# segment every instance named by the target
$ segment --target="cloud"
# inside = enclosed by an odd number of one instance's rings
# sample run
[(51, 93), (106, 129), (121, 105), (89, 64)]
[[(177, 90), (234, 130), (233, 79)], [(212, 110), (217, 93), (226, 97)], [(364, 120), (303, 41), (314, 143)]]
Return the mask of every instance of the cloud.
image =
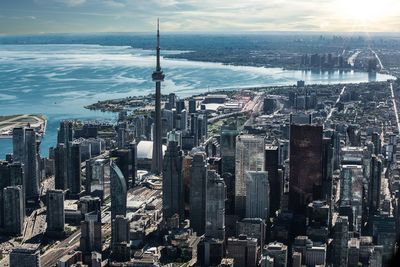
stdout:
[(55, 1), (63, 3), (68, 6), (73, 7), (79, 6), (84, 4), (88, 1), (86, 0), (57, 0)]
[(126, 4), (115, 0), (104, 0), (103, 3), (108, 6), (116, 8), (122, 8), (126, 6)]
[[(244, 31), (356, 31), (364, 30), (373, 31), (399, 31), (400, 17), (400, 0), (379, 0), (380, 6), (391, 6), (380, 11), (372, 8), (378, 0), (251, 0), (119, 0), (0, 0), (0, 15), (8, 16), (7, 10), (13, 11), (15, 16), (33, 16), (45, 20), (58, 20), (63, 22), (53, 26), (51, 30), (66, 31), (73, 32), (90, 31), (97, 32), (106, 31), (153, 31), (157, 16), (161, 19), (163, 31), (195, 31), (206, 32), (227, 31), (231, 32)], [(380, 16), (375, 16), (373, 21), (365, 12), (369, 10), (374, 10), (373, 14), (381, 12)], [(353, 18), (354, 12), (359, 18), (364, 11), (365, 21), (358, 21)], [(30, 8), (22, 4), (15, 4), (20, 1), (26, 3), (35, 3), (34, 7)], [(9, 4), (2, 9), (4, 1)], [(41, 31), (51, 29), (37, 29)]]

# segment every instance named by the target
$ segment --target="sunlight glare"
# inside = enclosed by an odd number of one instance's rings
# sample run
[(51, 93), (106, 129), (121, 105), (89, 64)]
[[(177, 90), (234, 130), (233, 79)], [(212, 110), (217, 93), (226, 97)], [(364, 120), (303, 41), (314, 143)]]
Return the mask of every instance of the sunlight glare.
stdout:
[(391, 12), (391, 5), (390, 0), (339, 0), (338, 9), (339, 15), (356, 23), (360, 23), (364, 24), (377, 21), (383, 19), (388, 16)]

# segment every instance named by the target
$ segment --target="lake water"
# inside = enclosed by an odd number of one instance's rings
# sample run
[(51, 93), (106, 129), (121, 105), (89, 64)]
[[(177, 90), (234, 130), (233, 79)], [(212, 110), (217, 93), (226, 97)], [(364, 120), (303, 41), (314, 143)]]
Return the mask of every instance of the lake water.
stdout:
[[(0, 45), (0, 115), (36, 113), (41, 113), (47, 116), (48, 120), (47, 132), (42, 142), (41, 151), (42, 155), (48, 155), (48, 148), (55, 145), (57, 128), (61, 119), (73, 119), (92, 120), (101, 119), (114, 120), (117, 115), (113, 114), (86, 110), (83, 106), (102, 100), (120, 98), (128, 96), (149, 94), (154, 91), (154, 85), (150, 78), (154, 68), (155, 60), (153, 51), (136, 49), (126, 46), (74, 45), (65, 44), (59, 45), (50, 44), (48, 45)], [(316, 84), (363, 82), (374, 80), (388, 80), (391, 76), (378, 74), (374, 77), (362, 72), (320, 72), (285, 70), (277, 68), (266, 68), (235, 66), (229, 66), (217, 63), (199, 62), (169, 59), (162, 59), (162, 66), (166, 76), (162, 89), (162, 93), (166, 94), (173, 92), (183, 97), (215, 89), (232, 89), (253, 86), (283, 85), (294, 84), (299, 80), (305, 80), (307, 84)], [(11, 139), (0, 139), (0, 159), (4, 158), (5, 154), (12, 152)], [(173, 51), (163, 53), (179, 53)]]

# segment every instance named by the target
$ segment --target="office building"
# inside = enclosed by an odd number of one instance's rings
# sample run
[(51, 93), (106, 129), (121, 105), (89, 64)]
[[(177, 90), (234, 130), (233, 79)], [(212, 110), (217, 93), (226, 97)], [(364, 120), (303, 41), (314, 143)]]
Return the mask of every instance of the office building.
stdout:
[(191, 97), (188, 101), (189, 108), (188, 112), (189, 110), (189, 114), (196, 113), (197, 107), (197, 103), (196, 99), (192, 98)]
[(113, 160), (110, 165), (110, 185), (111, 207), (111, 219), (115, 219), (117, 215), (126, 216), (127, 204), (127, 188), (126, 181), (121, 171)]
[(270, 188), (270, 192), (275, 192), (272, 194), (270, 194), (270, 215), (272, 216), (280, 207), (280, 203), (283, 192), (283, 181), (281, 181), (278, 170), (279, 170), (279, 147), (275, 146), (267, 145), (265, 149), (265, 165), (264, 169), (268, 174), (268, 179)]
[(67, 172), (68, 176), (67, 184), (68, 184), (69, 195), (74, 196), (78, 196), (81, 192), (81, 151), (80, 144), (74, 142), (69, 145), (68, 150), (68, 165), (67, 163), (68, 168)]
[(24, 163), (25, 161), (25, 128), (21, 127), (17, 127), (13, 129), (13, 141), (12, 139), (13, 145), (13, 159), (14, 161)]
[(304, 125), (296, 125), (292, 124), (290, 127), (290, 167), (289, 190), (289, 209), (294, 212), (304, 213), (307, 204), (313, 200), (320, 199), (321, 195), (322, 177), (322, 126)]
[(96, 212), (92, 212), (85, 215), (84, 221), (81, 221), (81, 230), (80, 245), (79, 249), (83, 253), (85, 258), (84, 262), (88, 262), (87, 258), (90, 257), (91, 253), (94, 251), (101, 253), (102, 251), (102, 239), (101, 222), (98, 221), (98, 215)]
[(23, 198), (23, 191), (21, 186), (10, 186), (5, 188), (4, 188), (2, 193), (3, 197), (2, 201), (4, 206), (3, 214), (2, 214), (4, 225), (4, 229), (6, 233), (13, 235), (21, 235), (23, 231), (24, 222), (25, 214)]
[(250, 135), (238, 135), (236, 141), (235, 166), (235, 214), (241, 218), (245, 217), (246, 201), (246, 171), (264, 171), (265, 141), (263, 137), (256, 136)]
[(68, 146), (71, 141), (72, 143), (73, 137), (73, 132), (74, 134), (73, 127), (73, 123), (70, 121), (61, 121), (60, 124), (60, 126), (58, 130), (57, 140), (57, 144), (62, 144), (62, 143)]
[(328, 201), (329, 205), (330, 205), (332, 194), (333, 173), (334, 169), (334, 143), (331, 138), (323, 138), (322, 157), (322, 186), (321, 199)]
[(273, 267), (286, 267), (288, 263), (288, 253), (287, 246), (281, 243), (277, 242), (272, 242), (265, 246), (263, 250), (263, 255), (274, 259), (274, 263)]
[(130, 160), (130, 173), (132, 180), (131, 187), (135, 186), (136, 184), (137, 172), (138, 168), (137, 163), (138, 163), (137, 150), (137, 145), (136, 141), (132, 141), (129, 145), (129, 150), (131, 155)]
[(89, 213), (96, 213), (98, 216), (97, 222), (101, 222), (101, 201), (99, 197), (85, 196), (84, 196), (79, 199), (78, 208), (83, 218), (84, 218), (85, 215)]
[(261, 248), (264, 247), (265, 243), (266, 233), (266, 226), (265, 221), (259, 218), (246, 218), (236, 223), (237, 224), (236, 229), (236, 236), (245, 235), (248, 237), (255, 238), (257, 239), (258, 244)]
[(370, 176), (368, 188), (369, 213), (371, 217), (372, 216), (376, 214), (378, 214), (380, 208), (381, 194), (381, 181), (382, 177), (383, 165), (382, 161), (378, 156), (374, 155), (372, 155), (371, 161), (370, 172)]
[(22, 245), (22, 246), (12, 249), (9, 256), (10, 260), (9, 262), (10, 262), (9, 266), (12, 267), (40, 267), (41, 265), (40, 256), (40, 252), (37, 245), (25, 244)]
[(206, 211), (206, 215), (205, 236), (207, 237), (225, 240), (225, 207), (226, 191), (226, 187), (224, 182), (222, 178), (213, 170), (207, 170), (207, 179)]
[(117, 150), (112, 150), (110, 153), (110, 157), (114, 158), (114, 160), (116, 164), (121, 171), (125, 179), (126, 184), (129, 189), (130, 181), (130, 177), (132, 177), (132, 153), (133, 152), (128, 149), (115, 149)]
[(260, 218), (264, 220), (267, 220), (269, 216), (270, 189), (270, 187), (267, 172), (259, 171), (245, 171), (246, 179), (246, 218)]
[(39, 196), (39, 189), (40, 177), (39, 164), (38, 159), (39, 161), (38, 148), (36, 138), (36, 134), (34, 129), (28, 128), (25, 131), (25, 163), (24, 161), (25, 170), (24, 171), (26, 179), (25, 183), (26, 187), (25, 191), (26, 193), (26, 198), (29, 199), (36, 200)]
[(115, 219), (113, 219), (112, 224), (112, 231), (111, 248), (112, 252), (111, 253), (111, 257), (113, 261), (122, 262), (129, 261), (130, 257), (130, 241), (129, 237), (130, 229), (130, 223), (128, 219), (121, 215), (117, 215)]
[(198, 243), (197, 252), (197, 260), (199, 265), (202, 266), (218, 266), (223, 258), (225, 253), (225, 245), (224, 240), (217, 239), (211, 238), (204, 238)]
[(206, 157), (205, 153), (198, 152), (194, 155), (190, 169), (190, 184), (189, 188), (190, 192), (190, 218), (191, 226), (194, 232), (199, 236), (203, 235), (205, 231), (206, 213), (207, 193), (207, 164)]
[(236, 142), (236, 138), (239, 133), (237, 129), (236, 124), (231, 124), (227, 125), (221, 125), (220, 155), (221, 154), (222, 165), (221, 167), (222, 169), (221, 174), (228, 173), (235, 175), (235, 164)]
[(336, 221), (333, 231), (333, 253), (332, 257), (334, 266), (347, 266), (348, 262), (348, 252), (349, 230), (349, 225), (348, 218), (343, 216), (339, 216)]
[(48, 190), (47, 193), (47, 214), (46, 218), (47, 222), (47, 234), (53, 236), (62, 236), (64, 232), (65, 219), (64, 202), (64, 191), (60, 190)]
[(55, 189), (66, 190), (68, 189), (68, 164), (67, 166), (68, 159), (68, 155), (67, 150), (65, 144), (61, 143), (55, 148), (54, 149), (54, 153), (55, 175)]
[(166, 220), (171, 217), (177, 213), (182, 221), (184, 218), (184, 203), (182, 163), (183, 163), (183, 156), (177, 141), (177, 134), (169, 134), (168, 146), (164, 156), (163, 177), (163, 211), (164, 219)]
[(228, 238), (226, 251), (227, 257), (234, 259), (234, 267), (254, 267), (258, 266), (258, 250), (257, 239), (248, 237), (244, 235), (242, 235), (237, 238)]

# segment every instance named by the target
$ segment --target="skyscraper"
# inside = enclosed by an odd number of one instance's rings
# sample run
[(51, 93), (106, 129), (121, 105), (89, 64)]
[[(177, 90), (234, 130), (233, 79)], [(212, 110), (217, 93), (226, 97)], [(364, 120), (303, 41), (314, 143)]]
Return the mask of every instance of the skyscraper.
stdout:
[(234, 267), (254, 267), (258, 266), (257, 263), (257, 253), (258, 255), (257, 239), (248, 237), (244, 235), (242, 235), (237, 238), (230, 237), (227, 241), (227, 257), (234, 259)]
[(204, 234), (205, 230), (205, 220), (206, 204), (207, 182), (207, 164), (206, 157), (205, 153), (198, 152), (194, 156), (192, 162), (190, 173), (191, 173), (190, 184), (190, 218), (191, 226), (193, 229), (199, 236)]
[(370, 217), (378, 213), (380, 207), (381, 191), (381, 177), (383, 169), (383, 164), (381, 159), (375, 155), (373, 155), (371, 159), (370, 172), (370, 176), (368, 188), (368, 193), (369, 209)]
[(270, 197), (270, 187), (268, 179), (268, 172), (246, 171), (246, 218), (260, 218), (266, 221), (269, 215)]
[(110, 156), (114, 158), (115, 156), (115, 162), (122, 173), (124, 177), (126, 182), (127, 188), (129, 188), (129, 178), (131, 177), (132, 159), (132, 154), (130, 150), (128, 149), (116, 149), (111, 151), (110, 152)]
[(207, 170), (207, 176), (208, 180), (207, 183), (207, 187), (206, 218), (205, 233), (206, 237), (207, 237), (225, 240), (225, 207), (226, 191), (226, 187), (223, 179), (219, 176), (217, 172), (213, 170)]
[(111, 199), (111, 218), (114, 219), (118, 215), (126, 216), (127, 202), (127, 188), (126, 181), (121, 171), (118, 167), (114, 161), (111, 162), (110, 170), (111, 174), (110, 175), (110, 187), (111, 193), (110, 191)]
[(24, 210), (23, 195), (21, 186), (10, 186), (3, 189), (3, 199), (0, 201), (3, 201), (4, 209), (2, 216), (4, 219), (4, 229), (7, 233), (12, 234), (18, 235), (22, 234), (23, 227), (24, 223), (25, 212)]
[(71, 121), (61, 121), (60, 124), (60, 126), (58, 130), (57, 140), (57, 144), (61, 144), (62, 143), (68, 146), (69, 142), (71, 142), (73, 139), (73, 126)]
[(55, 189), (58, 189), (65, 190), (68, 188), (67, 181), (68, 174), (67, 173), (68, 168), (67, 167), (67, 151), (65, 147), (65, 144), (61, 143), (54, 149), (54, 153), (55, 175)]
[(235, 174), (235, 213), (242, 219), (245, 215), (246, 195), (246, 182), (245, 171), (264, 171), (265, 142), (263, 137), (256, 136), (250, 135), (238, 135), (236, 141), (236, 146), (235, 161), (236, 165)]
[(283, 181), (280, 180), (279, 171), (278, 173), (279, 165), (279, 150), (278, 146), (273, 146), (267, 145), (265, 149), (265, 170), (268, 174), (268, 178), (269, 182), (270, 190), (274, 194), (270, 194), (270, 213), (271, 215), (277, 211), (280, 207), (280, 203), (283, 190)]
[(184, 205), (183, 182), (183, 176), (182, 169), (183, 157), (182, 153), (175, 138), (178, 137), (174, 134), (170, 134), (169, 137), (167, 151), (166, 149), (163, 165), (163, 211), (164, 219), (166, 220), (177, 213), (182, 221), (184, 217)]
[(136, 141), (132, 141), (129, 145), (129, 150), (131, 155), (130, 164), (131, 162), (131, 167), (130, 172), (132, 177), (132, 181), (131, 185), (132, 187), (135, 186), (137, 175), (137, 168), (138, 170), (137, 164), (138, 160), (137, 159), (137, 145)]
[(111, 254), (111, 258), (115, 261), (120, 262), (129, 261), (130, 257), (130, 241), (129, 237), (130, 227), (130, 223), (128, 219), (123, 216), (119, 215), (114, 219), (112, 221), (112, 231), (111, 250), (112, 250)]
[(156, 83), (155, 104), (155, 117), (153, 138), (153, 142), (152, 165), (152, 171), (157, 174), (160, 174), (163, 166), (162, 161), (162, 138), (161, 133), (162, 135), (161, 108), (161, 83), (164, 79), (165, 76), (161, 68), (160, 61), (160, 42), (159, 25), (159, 21), (157, 21), (157, 49), (156, 47), (157, 55), (157, 59), (156, 70), (153, 72), (152, 77), (153, 81)]
[(237, 129), (236, 124), (231, 124), (229, 125), (225, 125), (221, 126), (221, 139), (220, 144), (221, 142), (220, 152), (222, 160), (222, 174), (226, 173), (227, 172), (232, 174), (233, 176), (235, 173), (235, 157), (236, 141), (236, 137), (239, 133)]
[(36, 139), (36, 134), (33, 128), (26, 128), (25, 131), (25, 172), (26, 198), (36, 199), (39, 195), (39, 180), (38, 151)]
[(80, 144), (78, 143), (72, 142), (68, 148), (68, 172), (67, 170), (68, 176), (68, 185), (69, 193), (74, 196), (78, 196), (81, 191), (81, 157), (80, 150), (81, 152)]
[(349, 227), (348, 218), (343, 216), (339, 216), (336, 221), (336, 223), (333, 230), (333, 253), (332, 257), (333, 261), (333, 266), (347, 266), (348, 262), (348, 251), (349, 231)]
[(18, 127), (13, 129), (13, 157), (14, 161), (18, 161), (19, 162), (24, 163), (25, 147), (25, 129), (21, 127)]
[(292, 124), (290, 128), (290, 171), (289, 186), (289, 209), (295, 212), (304, 212), (308, 203), (312, 202), (312, 200), (320, 198), (322, 179), (322, 126), (306, 125), (296, 125)]
[(47, 193), (47, 214), (46, 218), (47, 222), (47, 233), (51, 235), (55, 235), (59, 236), (64, 233), (65, 218), (64, 205), (64, 192), (61, 190), (48, 190)]
[(19, 247), (13, 249), (10, 253), (10, 267), (39, 267), (41, 266), (40, 255), (40, 250), (38, 249), (39, 245), (29, 244), (24, 244)]
[(334, 154), (333, 139), (331, 138), (323, 138), (322, 159), (322, 190), (321, 195), (322, 199), (328, 201), (329, 206), (330, 205), (332, 193), (333, 172), (334, 164), (334, 157), (333, 159)]
[(102, 224), (98, 220), (98, 216), (97, 212), (93, 212), (85, 215), (85, 220), (81, 222), (81, 229), (80, 246), (80, 250), (82, 251), (86, 258), (94, 251), (98, 252), (102, 252), (102, 233), (101, 228)]

